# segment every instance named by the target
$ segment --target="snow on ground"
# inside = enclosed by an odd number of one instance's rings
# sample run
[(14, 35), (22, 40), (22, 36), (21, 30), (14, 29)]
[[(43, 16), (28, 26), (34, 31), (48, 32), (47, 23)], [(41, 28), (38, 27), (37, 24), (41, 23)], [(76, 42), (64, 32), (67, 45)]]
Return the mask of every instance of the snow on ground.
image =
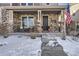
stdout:
[(56, 39), (58, 43), (62, 46), (65, 53), (67, 53), (67, 55), (72, 56), (79, 56), (79, 38), (75, 38), (75, 40), (71, 39), (74, 37), (70, 36), (66, 36), (66, 40), (63, 40), (59, 37), (53, 36), (50, 34), (45, 37), (49, 36), (48, 37), (48, 39), (50, 39), (49, 43), (47, 45), (54, 47), (53, 46), (55, 45), (53, 44), (55, 39)]
[[(14, 36), (16, 35), (11, 35), (13, 36), (10, 36), (7, 38), (0, 37), (0, 55), (11, 56), (21, 56), (19, 55), (24, 56), (22, 55), (31, 56), (40, 56), (41, 54), (41, 42), (42, 44), (41, 39), (40, 37), (36, 37), (36, 39), (32, 39), (28, 36), (24, 36), (18, 35)], [(4, 46), (1, 45), (2, 43), (3, 45)]]
[[(19, 35), (13, 35), (11, 36), (7, 37), (9, 38), (2, 38), (4, 37), (0, 36), (0, 55), (11, 56), (24, 56), (22, 55), (26, 56), (24, 55), (29, 56), (40, 56), (41, 54), (41, 43), (42, 45), (41, 38), (40, 37), (36, 37), (36, 39), (32, 39), (28, 36), (25, 36), (21, 35), (23, 36)], [(62, 44), (63, 50), (68, 54), (66, 55), (73, 56), (79, 56), (79, 41), (75, 41), (71, 39), (73, 38), (70, 36), (65, 37), (68, 39), (64, 40), (63, 40), (59, 37), (53, 37), (55, 36), (52, 37), (51, 35), (47, 35), (46, 38), (51, 40), (49, 41), (48, 45), (53, 47), (53, 40), (51, 39), (57, 39), (58, 42), (61, 46)]]
[(72, 37), (67, 37), (67, 39), (65, 40), (61, 40), (61, 38), (57, 37), (56, 38), (60, 45), (61, 44), (62, 45), (64, 50), (67, 54), (67, 55), (72, 56), (79, 56), (79, 41), (76, 41), (72, 40)]

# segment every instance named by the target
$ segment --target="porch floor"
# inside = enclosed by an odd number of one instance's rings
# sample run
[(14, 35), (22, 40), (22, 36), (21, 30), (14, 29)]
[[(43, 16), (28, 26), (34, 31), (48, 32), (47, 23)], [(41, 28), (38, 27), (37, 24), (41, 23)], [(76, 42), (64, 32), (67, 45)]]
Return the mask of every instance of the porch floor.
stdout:
[[(61, 37), (63, 36), (63, 33), (57, 32), (59, 33), (53, 33), (47, 32), (49, 33), (46, 32), (44, 33), (32, 33), (35, 34), (37, 36), (44, 35), (48, 35)], [(17, 32), (13, 33), (9, 33), (9, 35), (22, 35), (29, 36), (33, 34), (31, 33), (25, 33), (21, 32), (23, 33)]]

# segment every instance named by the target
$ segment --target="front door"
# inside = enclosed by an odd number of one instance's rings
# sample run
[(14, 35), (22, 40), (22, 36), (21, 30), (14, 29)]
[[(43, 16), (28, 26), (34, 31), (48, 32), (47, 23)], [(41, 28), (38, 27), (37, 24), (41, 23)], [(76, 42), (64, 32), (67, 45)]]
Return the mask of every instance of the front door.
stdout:
[(46, 30), (44, 31), (48, 30), (48, 16), (43, 16), (43, 30)]

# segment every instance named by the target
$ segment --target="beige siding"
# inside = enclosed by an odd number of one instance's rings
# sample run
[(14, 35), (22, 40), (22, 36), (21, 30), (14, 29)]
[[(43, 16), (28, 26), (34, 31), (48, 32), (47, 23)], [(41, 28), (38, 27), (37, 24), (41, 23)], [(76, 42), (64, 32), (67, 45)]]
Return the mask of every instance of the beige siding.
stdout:
[(79, 4), (75, 4), (71, 6), (70, 9), (71, 15), (73, 15), (73, 13), (77, 13), (75, 12), (79, 10)]

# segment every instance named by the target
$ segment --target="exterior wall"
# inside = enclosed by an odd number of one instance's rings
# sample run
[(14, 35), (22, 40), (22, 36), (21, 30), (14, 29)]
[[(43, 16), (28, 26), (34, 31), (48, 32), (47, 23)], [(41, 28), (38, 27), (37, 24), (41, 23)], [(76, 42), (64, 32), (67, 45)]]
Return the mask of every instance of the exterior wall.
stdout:
[(8, 24), (8, 29), (10, 33), (13, 32), (13, 12), (14, 11), (10, 10), (8, 12), (9, 19), (8, 17), (8, 23), (9, 25)]
[(0, 6), (10, 6), (10, 3), (0, 3)]
[[(50, 26), (51, 20), (51, 19), (54, 20), (58, 20), (58, 15), (56, 14), (42, 14), (41, 17), (41, 21), (40, 22), (42, 27), (43, 25), (43, 16), (48, 16), (48, 26)], [(20, 17), (19, 18), (21, 21), (22, 17), (27, 16), (33, 16), (34, 18), (35, 24), (37, 24), (36, 21), (37, 23), (38, 15), (36, 14), (31, 15), (33, 14), (22, 14), (18, 16)]]
[[(38, 6), (26, 6), (28, 7), (24, 6), (12, 6), (12, 4), (9, 5), (11, 6), (4, 6), (7, 11), (8, 9), (8, 17), (9, 15), (8, 20), (9, 25), (8, 28), (9, 32), (14, 32), (14, 29), (16, 31), (18, 27), (21, 28), (21, 24), (22, 16), (34, 16), (35, 24), (36, 27), (39, 19), (38, 19), (38, 10), (45, 11), (56, 11), (54, 12), (58, 11), (62, 11), (61, 10), (66, 8), (62, 5), (54, 4), (51, 3), (50, 5), (42, 4), (43, 5), (39, 4), (38, 5)], [(40, 26), (43, 26), (43, 16), (48, 16), (48, 26), (50, 26), (51, 24), (51, 20), (55, 20), (58, 21), (59, 19), (59, 14), (54, 14), (52, 13), (48, 14), (50, 13), (43, 14), (41, 11), (41, 17), (39, 17), (41, 19), (40, 22)], [(16, 10), (20, 11), (18, 10), (25, 11), (29, 11), (30, 13), (30, 9), (32, 11), (36, 11), (37, 13), (35, 14), (23, 14), (19, 13), (21, 14), (15, 13), (13, 12), (16, 11)], [(57, 25), (58, 27), (58, 24), (53, 24), (53, 25)], [(61, 20), (61, 15), (60, 18)], [(39, 5), (40, 5), (41, 6), (39, 6)]]
[(77, 25), (79, 26), (78, 23), (79, 25), (79, 4), (72, 4), (70, 7), (70, 12), (72, 16), (72, 20), (74, 21), (72, 25), (72, 26), (76, 32), (77, 28), (78, 30)]
[(20, 17), (20, 15), (16, 13), (14, 13), (13, 16), (13, 26), (14, 24), (13, 29), (15, 32), (17, 31), (19, 26), (20, 26), (21, 20), (19, 17)]
[[(15, 33), (19, 27), (19, 29), (21, 29), (21, 25), (22, 17), (29, 16), (33, 16), (34, 18), (35, 27), (36, 25), (37, 27), (38, 19), (38, 14), (29, 14), (25, 13), (27, 14), (23, 14), (19, 13), (21, 14), (15, 13), (14, 12), (13, 24), (14, 22), (14, 27)], [(53, 23), (53, 27), (55, 24), (58, 29), (59, 27), (58, 28), (59, 24), (58, 22), (59, 20), (60, 18), (61, 19), (61, 17), (60, 15), (62, 15), (60, 14), (52, 14), (54, 13), (49, 14), (45, 14), (41, 13), (41, 15), (40, 26), (43, 26), (43, 16), (48, 16), (48, 26), (52, 26), (51, 25), (52, 22), (50, 21), (55, 21), (56, 19), (57, 23)], [(61, 25), (62, 27), (64, 26), (62, 25)], [(59, 16), (60, 16), (60, 17), (59, 19)]]
[(70, 10), (73, 20), (75, 21), (79, 20), (79, 15), (78, 17), (79, 13), (79, 4), (75, 4), (70, 6)]
[[(21, 13), (19, 14), (16, 12), (15, 14), (13, 10), (8, 10), (8, 17), (9, 15), (8, 20), (8, 25), (9, 23), (8, 28), (9, 33), (16, 32), (18, 32), (16, 31), (22, 28), (21, 27), (21, 25), (22, 17), (27, 16), (33, 16), (34, 18), (35, 28), (37, 26), (38, 20), (38, 13), (33, 13), (35, 14), (31, 13), (33, 14), (26, 14), (28, 13), (24, 14), (26, 13), (22, 14)], [(43, 16), (48, 16), (48, 26), (51, 26), (51, 21), (57, 20), (56, 21), (58, 22), (52, 24), (54, 25), (52, 26), (56, 25), (57, 30), (58, 29), (60, 25), (59, 25), (58, 21), (61, 20), (61, 13), (59, 14), (49, 13), (43, 14), (45, 13), (41, 13), (41, 18), (40, 25), (43, 26)], [(60, 26), (63, 27), (63, 24)], [(53, 28), (53, 29), (54, 29), (55, 28)], [(63, 28), (62, 27), (62, 29), (63, 29)], [(19, 28), (19, 29), (18, 29), (18, 28)]]
[(2, 16), (1, 11), (2, 11), (0, 7), (0, 23), (0, 25), (2, 21), (1, 20), (2, 20)]
[(1, 14), (2, 11), (0, 7), (0, 34), (2, 34), (2, 29), (1, 25), (2, 21), (2, 12)]
[(70, 5), (70, 10), (72, 16), (75, 12), (76, 13), (77, 10), (79, 10), (79, 4), (73, 4), (75, 5)]
[[(33, 3), (33, 5), (31, 5), (32, 6), (64, 6), (68, 4), (65, 3)], [(21, 3), (0, 3), (0, 6), (29, 6), (31, 6), (30, 5), (27, 4), (29, 3), (25, 3), (25, 5), (21, 5)]]
[(21, 27), (22, 17), (31, 16), (35, 17), (34, 18), (34, 22), (36, 26), (37, 21), (38, 17), (37, 19), (37, 14), (22, 14), (14, 13), (14, 17), (13, 15), (14, 19), (13, 17), (14, 28), (15, 32), (20, 29), (23, 29), (21, 28), (22, 26)]
[[(10, 10), (6, 10), (5, 8), (1, 7), (0, 10), (0, 28), (1, 34), (11, 32), (13, 32), (13, 27), (12, 29), (13, 23), (12, 24), (13, 17), (13, 13), (12, 12), (14, 11)], [(3, 23), (3, 27), (2, 25)]]
[(52, 25), (51, 24), (51, 20), (58, 20), (58, 14), (42, 14), (41, 19), (42, 17), (41, 22), (42, 20), (41, 25), (43, 25), (43, 16), (48, 16), (48, 26)]

